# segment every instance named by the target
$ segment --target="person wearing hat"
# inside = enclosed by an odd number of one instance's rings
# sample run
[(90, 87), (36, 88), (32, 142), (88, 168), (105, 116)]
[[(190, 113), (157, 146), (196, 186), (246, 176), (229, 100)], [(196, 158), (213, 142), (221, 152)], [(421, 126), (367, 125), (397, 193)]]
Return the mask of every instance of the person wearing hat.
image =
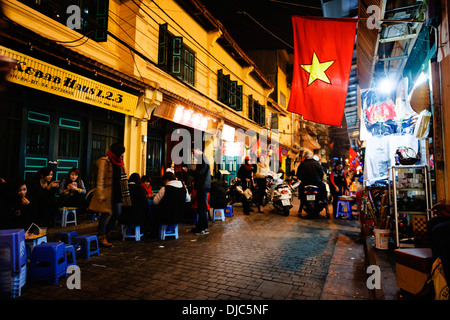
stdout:
[[(247, 155), (247, 157), (245, 157), (244, 162), (240, 167), (237, 173), (237, 177), (240, 179), (242, 188), (244, 192), (247, 188), (251, 188), (252, 183), (252, 169), (253, 169), (250, 163), (250, 159)], [(249, 200), (243, 195), (242, 199), (244, 216), (245, 215), (249, 215), (250, 213), (250, 200)]]

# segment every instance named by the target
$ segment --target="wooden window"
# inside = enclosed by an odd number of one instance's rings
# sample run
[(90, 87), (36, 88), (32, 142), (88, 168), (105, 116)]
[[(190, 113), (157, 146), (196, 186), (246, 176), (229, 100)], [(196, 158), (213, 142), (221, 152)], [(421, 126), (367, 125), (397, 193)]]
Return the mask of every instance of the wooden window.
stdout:
[(183, 38), (181, 37), (174, 36), (168, 32), (168, 24), (161, 24), (159, 30), (158, 65), (162, 69), (168, 72), (174, 76), (187, 83), (194, 86), (195, 84), (195, 53), (183, 44)]
[(260, 125), (265, 127), (265, 106), (261, 105), (258, 101), (254, 100), (252, 95), (248, 95), (248, 118), (254, 121)]
[(218, 72), (218, 85), (217, 100), (229, 106), (237, 111), (242, 111), (242, 85), (238, 85), (238, 81), (231, 81), (230, 75), (224, 75), (221, 68)]

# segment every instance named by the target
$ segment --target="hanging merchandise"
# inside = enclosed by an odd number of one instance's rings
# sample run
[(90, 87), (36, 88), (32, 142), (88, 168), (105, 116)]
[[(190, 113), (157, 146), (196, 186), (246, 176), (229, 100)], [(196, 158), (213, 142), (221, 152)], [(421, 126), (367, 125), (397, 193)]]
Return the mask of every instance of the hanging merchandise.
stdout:
[(415, 124), (414, 136), (419, 139), (425, 139), (428, 137), (429, 133), (429, 127), (431, 119), (431, 115), (433, 114), (427, 110), (423, 110), (419, 115), (416, 125)]
[(430, 95), (430, 91), (428, 81), (425, 81), (420, 84), (413, 88), (413, 89), (410, 96), (410, 104), (412, 109), (418, 114), (419, 114), (423, 111), (429, 109), (429, 108), (431, 104)]
[(364, 167), (364, 178), (368, 183), (368, 185), (372, 185), (378, 181), (388, 179), (389, 175), (389, 168), (391, 164), (389, 153), (387, 150), (390, 150), (389, 145), (389, 139), (381, 137), (372, 137), (366, 140), (365, 160)]

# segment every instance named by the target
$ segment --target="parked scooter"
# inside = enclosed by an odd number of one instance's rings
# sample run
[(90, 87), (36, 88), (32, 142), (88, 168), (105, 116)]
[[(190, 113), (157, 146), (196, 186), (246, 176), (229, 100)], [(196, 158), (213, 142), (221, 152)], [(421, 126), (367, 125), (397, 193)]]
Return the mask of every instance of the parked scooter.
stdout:
[(325, 207), (326, 211), (326, 218), (329, 219), (330, 215), (328, 209), (328, 203), (327, 199), (322, 199), (320, 195), (319, 187), (314, 185), (308, 185), (304, 187), (303, 194), (301, 195), (300, 202), (299, 217), (305, 217), (301, 213), (303, 208), (307, 214), (306, 218), (307, 217), (312, 218), (321, 218), (320, 214)]
[(281, 212), (283, 216), (288, 216), (292, 207), (293, 194), (289, 185), (283, 180), (281, 178), (282, 173), (276, 174), (271, 182), (271, 190), (273, 190), (273, 194), (272, 203), (275, 211)]
[(243, 190), (238, 180), (236, 179), (231, 179), (230, 184), (227, 188), (226, 193), (226, 197), (228, 205), (232, 205), (237, 202), (242, 202), (243, 192)]
[[(244, 192), (240, 180), (236, 179), (230, 179), (230, 186), (227, 187), (226, 193), (226, 197), (228, 205), (233, 205), (234, 203), (238, 203), (242, 202), (244, 196)], [(259, 194), (258, 187), (253, 187), (253, 185), (251, 189), (252, 193), (252, 197), (251, 202), (258, 206), (259, 204)], [(270, 189), (267, 185), (264, 193), (264, 197), (262, 201), (262, 205), (265, 206), (269, 202), (270, 198)]]

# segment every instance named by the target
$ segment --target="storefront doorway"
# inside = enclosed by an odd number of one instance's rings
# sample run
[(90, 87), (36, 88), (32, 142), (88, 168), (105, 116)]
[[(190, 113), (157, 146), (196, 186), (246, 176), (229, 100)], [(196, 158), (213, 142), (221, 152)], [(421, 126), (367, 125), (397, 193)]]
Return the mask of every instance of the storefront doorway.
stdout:
[(24, 109), (22, 132), (21, 150), (25, 150), (21, 160), (23, 177), (26, 180), (32, 177), (40, 168), (49, 166), (54, 170), (54, 180), (63, 180), (71, 168), (75, 167), (79, 168), (82, 155), (81, 143), (84, 139), (83, 135), (84, 131), (82, 119), (67, 114), (31, 109)]

